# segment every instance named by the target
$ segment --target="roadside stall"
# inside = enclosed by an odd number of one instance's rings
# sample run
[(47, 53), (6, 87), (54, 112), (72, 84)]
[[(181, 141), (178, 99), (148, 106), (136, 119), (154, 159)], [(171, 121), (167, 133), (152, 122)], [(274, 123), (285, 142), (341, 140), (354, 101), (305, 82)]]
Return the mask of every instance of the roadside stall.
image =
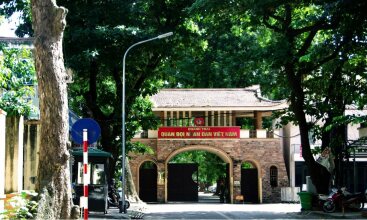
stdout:
[[(108, 181), (109, 177), (108, 175), (109, 161), (112, 156), (110, 153), (94, 148), (88, 148), (88, 168), (90, 175), (90, 181), (88, 189), (89, 193), (88, 198), (88, 209), (91, 211), (98, 211), (102, 212), (107, 213), (108, 209)], [(71, 174), (72, 178), (73, 198), (74, 204), (79, 205), (80, 203), (80, 197), (83, 196), (83, 148), (77, 148), (73, 149), (71, 153), (74, 159), (74, 162), (72, 166), (72, 170)]]

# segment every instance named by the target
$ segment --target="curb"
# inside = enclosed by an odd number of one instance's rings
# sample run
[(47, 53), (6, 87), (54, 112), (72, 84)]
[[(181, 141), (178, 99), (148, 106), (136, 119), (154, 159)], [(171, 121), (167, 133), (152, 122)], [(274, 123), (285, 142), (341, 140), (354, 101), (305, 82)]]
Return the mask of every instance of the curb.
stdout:
[(328, 213), (321, 211), (309, 211), (316, 215), (323, 216), (328, 216), (337, 219), (363, 219), (367, 217), (363, 217), (362, 214), (363, 210), (362, 212), (346, 212), (345, 211), (344, 216), (342, 212), (338, 212)]
[(143, 219), (143, 218), (145, 214), (146, 207), (146, 203), (131, 203), (131, 205), (129, 209), (127, 211), (129, 212), (127, 213), (130, 219)]

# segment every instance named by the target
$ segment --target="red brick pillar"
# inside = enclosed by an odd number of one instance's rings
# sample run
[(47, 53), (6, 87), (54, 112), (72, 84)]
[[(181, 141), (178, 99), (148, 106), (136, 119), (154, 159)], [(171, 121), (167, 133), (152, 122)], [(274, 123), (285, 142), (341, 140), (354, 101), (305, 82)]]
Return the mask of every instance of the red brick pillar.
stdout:
[(233, 200), (235, 204), (236, 202), (236, 196), (241, 195), (241, 162), (239, 161), (240, 162), (235, 162), (233, 166)]
[(166, 202), (165, 201), (165, 185), (167, 181), (167, 173), (165, 169), (165, 165), (164, 162), (158, 162), (157, 165), (157, 176), (158, 174), (157, 181), (157, 202), (162, 203)]

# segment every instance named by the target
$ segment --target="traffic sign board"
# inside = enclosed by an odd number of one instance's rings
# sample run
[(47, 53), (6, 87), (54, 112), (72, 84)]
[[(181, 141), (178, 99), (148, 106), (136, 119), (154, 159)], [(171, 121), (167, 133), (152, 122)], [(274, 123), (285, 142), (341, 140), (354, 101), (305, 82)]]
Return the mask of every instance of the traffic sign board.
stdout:
[(98, 139), (100, 135), (101, 131), (100, 127), (96, 121), (90, 118), (84, 118), (78, 120), (73, 124), (71, 134), (72, 138), (76, 143), (81, 144), (83, 143), (83, 129), (87, 129), (88, 133), (88, 143), (90, 144), (95, 143)]

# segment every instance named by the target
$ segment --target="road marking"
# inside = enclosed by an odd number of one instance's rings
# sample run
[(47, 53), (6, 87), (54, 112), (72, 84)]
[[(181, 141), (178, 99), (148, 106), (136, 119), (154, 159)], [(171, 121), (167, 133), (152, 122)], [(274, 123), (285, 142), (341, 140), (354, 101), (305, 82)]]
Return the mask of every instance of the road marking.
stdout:
[(216, 212), (218, 211), (214, 212), (220, 215), (226, 219), (233, 219), (220, 212)]

